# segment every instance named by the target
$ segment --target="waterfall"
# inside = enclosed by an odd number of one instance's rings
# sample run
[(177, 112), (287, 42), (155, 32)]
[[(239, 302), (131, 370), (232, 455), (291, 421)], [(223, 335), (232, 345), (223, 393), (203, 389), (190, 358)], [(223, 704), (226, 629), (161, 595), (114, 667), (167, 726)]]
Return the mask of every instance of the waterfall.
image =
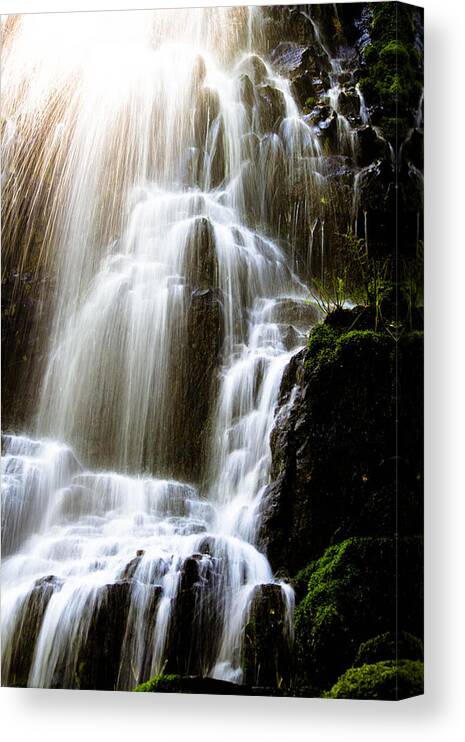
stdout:
[(43, 259), (56, 276), (52, 326), (37, 412), (27, 433), (5, 436), (3, 513), (2, 634), (4, 682), (39, 687), (114, 687), (126, 690), (162, 671), (207, 675), (239, 682), (260, 682), (244, 672), (244, 631), (254, 607), (266, 598), (283, 614), (281, 642), (292, 640), (293, 590), (275, 578), (256, 541), (260, 502), (269, 477), (271, 455), (269, 444), (283, 370), (304, 339), (304, 328), (291, 328), (286, 312), (305, 307), (306, 287), (290, 267), (277, 235), (276, 204), (297, 163), (306, 165), (307, 182), (320, 187), (314, 167), (321, 150), (313, 129), (302, 120), (288, 84), (253, 49), (261, 34), (259, 13), (229, 8), (188, 10), (181, 25), (177, 11), (23, 16), (10, 32), (15, 38), (2, 60), (7, 124), (4, 145), (9, 161), (24, 163), (15, 186), (34, 190), (34, 200), (48, 207)]

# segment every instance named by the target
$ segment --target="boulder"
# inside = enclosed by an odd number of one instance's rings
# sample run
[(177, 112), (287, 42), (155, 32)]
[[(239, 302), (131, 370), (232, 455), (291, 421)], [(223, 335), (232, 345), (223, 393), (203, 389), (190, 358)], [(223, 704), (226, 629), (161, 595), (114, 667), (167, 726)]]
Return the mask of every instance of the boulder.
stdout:
[(286, 107), (283, 93), (279, 90), (271, 85), (268, 84), (257, 87), (258, 100), (258, 111), (261, 131), (266, 132), (272, 131), (279, 123), (285, 115), (285, 111)]
[(241, 62), (237, 71), (247, 74), (255, 86), (263, 83), (268, 79), (268, 74), (265, 62), (256, 54), (248, 54)]
[(338, 98), (338, 111), (344, 116), (354, 118), (359, 116), (360, 108), (360, 101), (357, 92), (352, 88), (346, 90), (342, 90)]
[(344, 673), (326, 695), (327, 698), (338, 698), (374, 700), (390, 700), (395, 701), (420, 695), (424, 692), (423, 684), (424, 668), (422, 661), (402, 660), (396, 661), (392, 660), (365, 665), (355, 668), (351, 668)]
[(248, 620), (245, 628), (242, 663), (244, 670), (244, 680), (247, 685), (265, 688), (281, 688), (289, 685), (291, 670), (290, 640), (286, 618), (286, 606), (281, 586), (276, 584), (263, 584), (255, 587), (251, 597), (248, 615)]
[(149, 681), (137, 686), (134, 690), (138, 692), (177, 693), (197, 694), (220, 695), (250, 695), (250, 689), (245, 686), (209, 677), (195, 676), (185, 676), (173, 675), (160, 675), (156, 676)]
[(312, 301), (289, 299), (281, 299), (276, 301), (270, 312), (270, 321), (286, 324), (309, 331), (309, 329), (322, 320), (322, 312), (316, 303)]
[(211, 571), (202, 569), (201, 561), (195, 555), (186, 559), (181, 568), (178, 588), (172, 609), (167, 642), (165, 671), (169, 673), (175, 673), (183, 675), (204, 675), (213, 664), (218, 646), (219, 637), (215, 627), (215, 617), (212, 610), (214, 575)]

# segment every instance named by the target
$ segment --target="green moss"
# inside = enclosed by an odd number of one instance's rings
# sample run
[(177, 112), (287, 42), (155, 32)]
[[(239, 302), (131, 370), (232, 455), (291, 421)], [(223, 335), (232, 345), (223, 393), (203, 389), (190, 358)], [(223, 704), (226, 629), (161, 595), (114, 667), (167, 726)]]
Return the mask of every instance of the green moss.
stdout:
[(325, 360), (331, 359), (335, 346), (337, 335), (333, 329), (329, 325), (321, 324), (315, 327), (311, 332), (307, 344), (308, 350), (310, 351), (308, 359), (305, 364), (307, 368), (311, 368)]
[[(404, 539), (397, 544), (393, 538), (351, 538), (327, 549), (321, 558), (315, 561), (300, 573), (299, 580), (307, 579), (307, 593), (296, 609), (296, 654), (298, 683), (328, 688), (345, 669), (353, 664), (361, 643), (377, 635), (387, 632), (395, 632), (397, 619), (403, 628), (417, 634), (421, 634), (421, 618), (417, 603), (422, 599), (418, 596), (422, 562), (418, 539)], [(402, 573), (396, 574), (396, 558), (403, 564)], [(397, 603), (402, 604), (399, 613)]]
[(325, 696), (329, 698), (369, 699), (382, 700), (397, 700), (423, 694), (423, 663), (419, 661), (405, 660), (399, 661), (384, 661), (373, 664), (366, 664), (360, 667), (350, 669), (343, 674)]
[(420, 59), (415, 44), (415, 31), (413, 19), (414, 8), (401, 6), (397, 3), (375, 3), (372, 8), (371, 42), (364, 50), (365, 71), (359, 83), (369, 105), (379, 106), (383, 109), (377, 117), (376, 123), (382, 127), (387, 138), (392, 142), (397, 137), (405, 138), (407, 112), (417, 108), (423, 85)]
[(352, 364), (357, 363), (360, 357), (366, 357), (367, 352), (373, 357), (381, 352), (384, 356), (394, 349), (394, 341), (389, 335), (368, 330), (353, 330), (339, 335), (330, 325), (322, 324), (315, 327), (310, 334), (307, 344), (309, 352), (305, 365), (306, 369), (315, 369), (325, 364), (329, 364), (349, 362)]
[(406, 659), (415, 660), (423, 660), (423, 644), (421, 640), (407, 632), (401, 631), (397, 636), (395, 632), (386, 632), (370, 639), (360, 645), (354, 662), (354, 666), (358, 666), (366, 664), (370, 664), (386, 660)]
[(159, 675), (154, 677), (148, 681), (139, 685), (135, 688), (135, 692), (186, 692), (182, 676), (172, 674), (170, 675)]
[(312, 95), (306, 98), (304, 105), (304, 113), (308, 113), (312, 111), (316, 104), (318, 100), (317, 96)]

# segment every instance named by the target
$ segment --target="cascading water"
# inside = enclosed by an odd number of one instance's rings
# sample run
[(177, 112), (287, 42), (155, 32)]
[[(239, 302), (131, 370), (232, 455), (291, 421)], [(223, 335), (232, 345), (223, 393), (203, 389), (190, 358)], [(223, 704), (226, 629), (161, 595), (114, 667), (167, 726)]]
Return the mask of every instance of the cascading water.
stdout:
[[(15, 41), (3, 62), (9, 157), (18, 157), (25, 132), (41, 133), (33, 167), (37, 200), (46, 199), (50, 208), (46, 258), (56, 271), (57, 287), (48, 360), (42, 384), (35, 432), (26, 436), (5, 436), (3, 516), (3, 675), (6, 682), (43, 687), (116, 687), (127, 690), (163, 669), (245, 682), (243, 638), (248, 615), (267, 588), (282, 616), (283, 642), (291, 641), (293, 598), (291, 587), (275, 581), (266, 558), (255, 546), (257, 511), (270, 469), (269, 441), (282, 373), (301, 338), (286, 338), (285, 303), (303, 303), (306, 291), (266, 229), (273, 222), (276, 191), (295, 158), (318, 157), (318, 144), (312, 130), (301, 121), (287, 81), (276, 76), (258, 56), (240, 51), (251, 47), (258, 16), (248, 21), (243, 10), (190, 11), (184, 34), (172, 13), (105, 14), (103, 26), (93, 13), (91, 34), (82, 19), (77, 28), (66, 18), (24, 17), (13, 30)], [(188, 376), (199, 334), (203, 354), (219, 339), (207, 388)], [(191, 441), (196, 425), (208, 428), (202, 444), (209, 452), (202, 467)], [(197, 394), (211, 399), (201, 407), (204, 419), (188, 421)], [(102, 638), (102, 621), (111, 637), (111, 663)], [(28, 164), (18, 176), (29, 183)]]
[(287, 82), (251, 51), (260, 33), (257, 9), (191, 10), (180, 28), (177, 12), (123, 13), (21, 18), (11, 32), (16, 43), (6, 47), (3, 63), (4, 113), (9, 122), (4, 147), (8, 161), (20, 161), (28, 136), (35, 135), (35, 151), (16, 174), (20, 184), (35, 183), (33, 198), (47, 205), (46, 259), (55, 271), (57, 288), (49, 350), (34, 429), (24, 436), (5, 436), (3, 513), (2, 632), (4, 682), (39, 687), (115, 687), (126, 690), (162, 671), (207, 675), (237, 682), (260, 683), (260, 676), (244, 672), (244, 631), (251, 612), (260, 600), (271, 599), (283, 616), (280, 641), (288, 644), (292, 635), (293, 593), (289, 586), (274, 579), (267, 559), (256, 547), (257, 514), (270, 469), (269, 442), (283, 369), (304, 338), (286, 319), (286, 308), (304, 307), (306, 291), (278, 244), (277, 204), (283, 197), (283, 184), (304, 168), (308, 190), (318, 203), (325, 185), (314, 169), (322, 149), (312, 128), (301, 118)]

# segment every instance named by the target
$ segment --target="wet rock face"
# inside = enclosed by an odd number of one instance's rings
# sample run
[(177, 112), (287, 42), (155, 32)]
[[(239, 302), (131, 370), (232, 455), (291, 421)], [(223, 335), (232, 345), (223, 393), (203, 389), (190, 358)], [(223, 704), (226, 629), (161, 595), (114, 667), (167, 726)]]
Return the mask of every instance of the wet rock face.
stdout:
[(249, 611), (249, 618), (245, 628), (243, 655), (244, 680), (247, 685), (266, 688), (281, 688), (289, 685), (291, 673), (291, 657), (289, 637), (286, 636), (286, 609), (282, 591), (279, 585), (268, 584), (256, 586), (252, 596)]
[(271, 320), (280, 323), (287, 323), (298, 328), (303, 328), (307, 329), (318, 323), (322, 319), (322, 314), (316, 303), (304, 301), (298, 301), (290, 299), (284, 299), (276, 302), (273, 307), (272, 311)]
[[(184, 344), (179, 346), (179, 353), (175, 355), (173, 377), (177, 381), (172, 392), (177, 395), (179, 411), (189, 410), (189, 416), (178, 414), (173, 421), (172, 429), (169, 434), (173, 442), (167, 455), (168, 464), (180, 479), (197, 482), (203, 477), (210, 430), (210, 419), (215, 403), (224, 332), (222, 292), (218, 289), (218, 267), (213, 226), (207, 217), (199, 217), (194, 221), (186, 249), (185, 259), (188, 296), (186, 302), (186, 322)], [(181, 461), (179, 455), (180, 449), (184, 452)]]
[(63, 583), (56, 577), (51, 575), (36, 581), (32, 589), (26, 598), (17, 616), (14, 634), (17, 638), (12, 649), (11, 656), (7, 657), (6, 652), (2, 652), (2, 684), (18, 687), (26, 687), (32, 663), (34, 651), (44, 616), (50, 600), (55, 592), (60, 590)]
[(201, 554), (195, 554), (185, 560), (180, 572), (179, 583), (168, 631), (166, 662), (166, 672), (184, 675), (204, 675), (211, 670), (218, 648), (219, 636), (214, 596), (218, 586), (219, 573), (216, 569), (214, 560)]
[[(386, 336), (354, 332), (342, 337), (337, 346), (330, 343), (320, 360), (314, 360), (320, 351), (305, 349), (292, 358), (282, 380), (280, 408), (271, 437), (272, 461), (271, 483), (265, 492), (261, 524), (261, 539), (274, 570), (285, 570), (292, 574), (318, 556), (327, 545), (354, 535), (390, 535), (395, 531), (396, 478), (394, 421), (394, 342)], [(399, 443), (398, 472), (398, 495), (403, 501), (402, 520), (398, 525), (401, 533), (421, 533), (422, 511), (421, 392), (422, 337), (414, 335), (398, 342), (399, 411), (401, 415), (402, 439)], [(313, 333), (324, 334), (320, 326)]]
[(283, 93), (270, 85), (264, 85), (257, 88), (257, 92), (259, 100), (258, 105), (258, 109), (260, 124), (261, 131), (270, 131), (276, 128), (285, 115), (285, 101)]
[(387, 145), (376, 133), (372, 126), (367, 125), (359, 129), (356, 134), (357, 155), (359, 164), (364, 167), (376, 160), (388, 155)]
[(81, 648), (77, 663), (77, 684), (80, 689), (99, 690), (113, 690), (117, 688), (123, 642), (125, 636), (130, 604), (131, 581), (127, 580), (123, 580), (107, 585), (100, 589), (96, 608), (91, 619), (86, 641)]
[(188, 341), (188, 348), (183, 370), (181, 409), (189, 409), (191, 413), (188, 419), (183, 421), (183, 460), (186, 465), (186, 475), (195, 481), (200, 479), (205, 465), (210, 433), (210, 422), (216, 399), (218, 378), (223, 340), (223, 306), (221, 294), (216, 288), (195, 289), (191, 295), (188, 311), (187, 333)]
[(2, 430), (23, 428), (37, 402), (39, 372), (44, 360), (46, 344), (44, 337), (50, 317), (50, 309), (45, 298), (50, 295), (54, 287), (53, 277), (31, 272), (21, 273), (16, 270), (6, 272), (2, 280), (1, 338), (2, 346)]
[(196, 290), (207, 290), (217, 286), (218, 264), (216, 253), (214, 232), (212, 223), (207, 217), (199, 217), (194, 220), (186, 246), (186, 277), (190, 285)]

